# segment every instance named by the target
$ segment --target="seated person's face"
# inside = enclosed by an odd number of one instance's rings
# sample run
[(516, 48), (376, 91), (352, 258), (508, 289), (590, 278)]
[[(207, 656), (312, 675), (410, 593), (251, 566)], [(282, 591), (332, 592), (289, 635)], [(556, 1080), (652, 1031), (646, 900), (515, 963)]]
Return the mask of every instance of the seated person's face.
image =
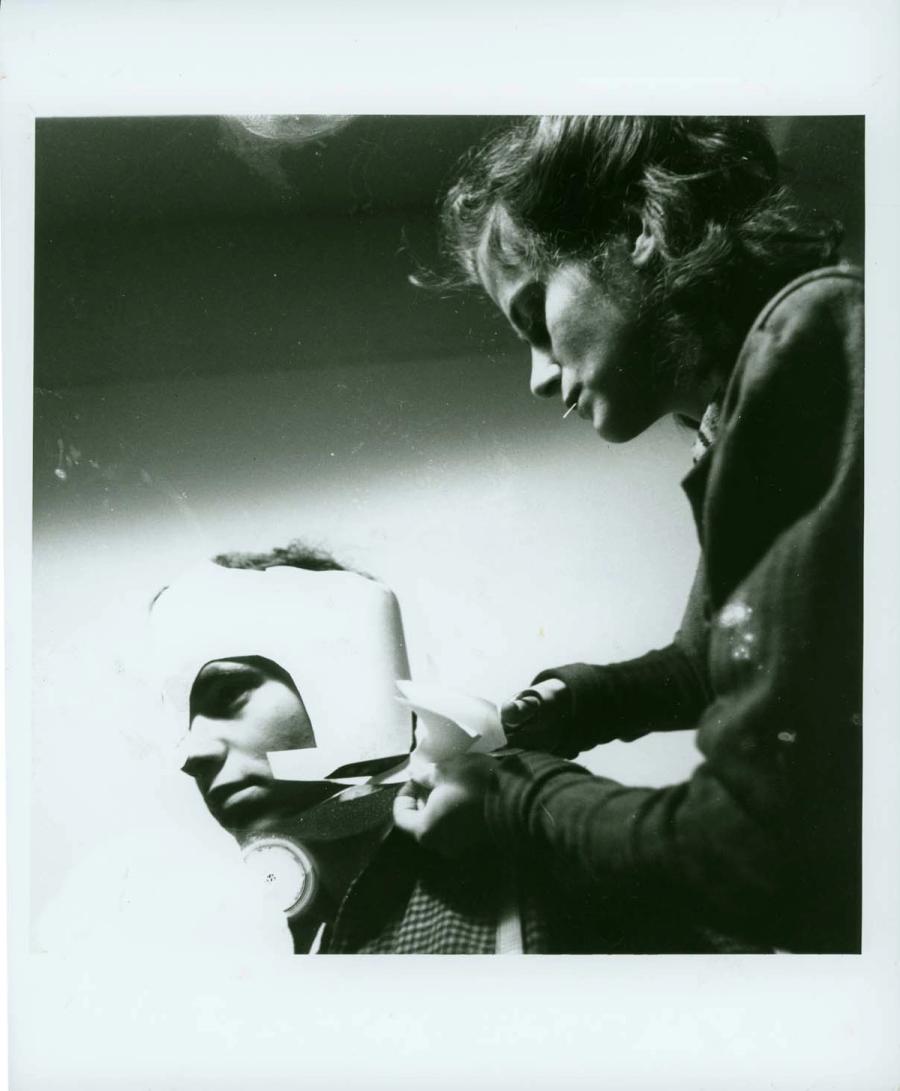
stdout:
[(302, 700), (288, 674), (271, 661), (257, 656), (208, 662), (197, 675), (190, 696), (190, 727), (186, 743), (187, 756), (181, 769), (193, 777), (212, 816), (228, 829), (252, 830), (269, 826), (282, 814), (312, 805), (340, 789), (326, 782), (287, 782), (274, 780), (266, 752), (314, 747), (316, 743), (313, 729)]

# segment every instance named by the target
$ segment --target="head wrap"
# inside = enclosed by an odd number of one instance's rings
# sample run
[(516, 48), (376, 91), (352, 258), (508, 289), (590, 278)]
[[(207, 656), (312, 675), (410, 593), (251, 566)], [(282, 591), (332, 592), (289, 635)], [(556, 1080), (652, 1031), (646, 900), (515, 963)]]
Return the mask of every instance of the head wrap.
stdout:
[(315, 572), (286, 566), (261, 571), (225, 568), (208, 562), (187, 573), (160, 596), (152, 611), (151, 622), (162, 680), (165, 710), (182, 736), (188, 730), (190, 692), (199, 671), (209, 662), (252, 656), (267, 657), (289, 673), (307, 710), (317, 746), (291, 752), (292, 779), (322, 780), (342, 766), (409, 752), (412, 739), (410, 712), (396, 700), (395, 681), (410, 677), (399, 607), (395, 595), (384, 585), (355, 573), (340, 571)]

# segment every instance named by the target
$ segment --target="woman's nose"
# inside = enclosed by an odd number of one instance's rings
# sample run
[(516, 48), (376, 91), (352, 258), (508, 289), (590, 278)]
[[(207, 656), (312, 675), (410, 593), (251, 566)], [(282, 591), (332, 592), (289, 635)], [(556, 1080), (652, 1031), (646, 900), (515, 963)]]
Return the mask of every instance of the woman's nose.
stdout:
[(561, 369), (550, 354), (532, 347), (531, 354), (531, 366), (530, 389), (535, 396), (544, 398), (556, 396), (560, 390)]
[(228, 755), (228, 745), (216, 727), (214, 721), (208, 721), (203, 717), (196, 716), (193, 720), (189, 731), (182, 743), (179, 756), (182, 760), (180, 768), (186, 774), (195, 778), (203, 773), (220, 768)]

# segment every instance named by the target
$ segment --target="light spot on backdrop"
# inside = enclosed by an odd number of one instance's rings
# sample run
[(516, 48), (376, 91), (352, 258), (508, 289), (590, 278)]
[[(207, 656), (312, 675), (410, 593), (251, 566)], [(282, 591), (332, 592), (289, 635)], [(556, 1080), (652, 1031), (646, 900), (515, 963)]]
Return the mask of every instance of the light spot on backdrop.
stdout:
[(354, 120), (354, 115), (247, 115), (243, 116), (227, 116), (220, 118), (222, 145), (236, 155), (255, 173), (286, 194), (290, 192), (292, 184), (282, 162), (284, 151), (311, 145), (320, 145), (329, 137), (343, 129)]

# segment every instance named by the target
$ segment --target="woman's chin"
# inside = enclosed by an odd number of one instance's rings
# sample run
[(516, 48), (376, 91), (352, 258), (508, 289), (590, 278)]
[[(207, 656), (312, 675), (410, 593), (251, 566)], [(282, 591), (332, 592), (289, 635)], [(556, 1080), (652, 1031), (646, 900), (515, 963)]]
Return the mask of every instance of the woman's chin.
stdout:
[(609, 443), (616, 444), (626, 443), (643, 433), (658, 419), (658, 415), (647, 413), (637, 413), (617, 412), (606, 403), (598, 401), (593, 402), (591, 422), (593, 429), (600, 438)]

